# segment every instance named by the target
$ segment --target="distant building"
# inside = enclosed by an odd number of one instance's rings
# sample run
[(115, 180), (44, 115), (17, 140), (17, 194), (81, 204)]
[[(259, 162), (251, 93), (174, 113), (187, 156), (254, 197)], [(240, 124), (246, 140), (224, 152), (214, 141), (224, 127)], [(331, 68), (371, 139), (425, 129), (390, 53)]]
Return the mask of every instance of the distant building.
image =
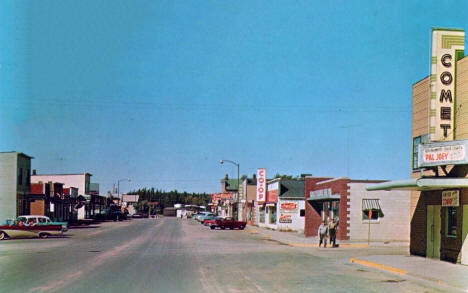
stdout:
[(246, 178), (242, 181), (239, 187), (239, 219), (241, 221), (246, 221), (250, 225), (255, 225), (255, 210), (256, 190), (257, 180), (255, 174), (252, 179)]
[(29, 213), (29, 205), (27, 199), (30, 187), (30, 179), (31, 161), (32, 157), (20, 152), (0, 152), (0, 220), (4, 220), (8, 218), (15, 218), (20, 215)]
[(95, 209), (90, 205), (92, 197), (90, 185), (90, 179), (92, 174), (86, 172), (82, 173), (74, 174), (36, 174), (35, 170), (33, 170), (33, 174), (31, 177), (31, 182), (35, 183), (44, 182), (58, 182), (62, 183), (65, 188), (73, 187), (78, 189), (78, 198), (81, 199), (82, 203), (78, 209), (77, 219), (80, 220), (92, 217), (95, 213)]

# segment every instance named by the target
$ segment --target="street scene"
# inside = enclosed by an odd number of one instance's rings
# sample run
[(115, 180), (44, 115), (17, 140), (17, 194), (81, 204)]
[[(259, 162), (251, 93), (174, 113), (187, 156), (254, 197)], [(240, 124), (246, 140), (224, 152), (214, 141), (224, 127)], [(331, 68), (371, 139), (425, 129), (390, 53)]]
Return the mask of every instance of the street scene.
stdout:
[(354, 264), (348, 260), (352, 256), (363, 259), (368, 255), (400, 255), (406, 250), (404, 246), (373, 247), (364, 250), (358, 246), (325, 250), (316, 248), (294, 247), (265, 234), (259, 233), (253, 227), (243, 231), (235, 230), (212, 230), (191, 219), (168, 218), (157, 219), (141, 219), (118, 223), (110, 222), (84, 229), (73, 229), (66, 238), (36, 239), (32, 241), (20, 240), (2, 243), (1, 251), (2, 267), (1, 282), (3, 292), (305, 292), (337, 292), (443, 292), (448, 289), (453, 292), (456, 288), (436, 284), (432, 281), (393, 273)]
[(468, 292), (468, 54), (465, 50), (468, 4), (464, 1), (433, 2), (422, 4), (418, 1), (286, 1), (82, 0), (0, 1), (0, 292), (164, 292)]

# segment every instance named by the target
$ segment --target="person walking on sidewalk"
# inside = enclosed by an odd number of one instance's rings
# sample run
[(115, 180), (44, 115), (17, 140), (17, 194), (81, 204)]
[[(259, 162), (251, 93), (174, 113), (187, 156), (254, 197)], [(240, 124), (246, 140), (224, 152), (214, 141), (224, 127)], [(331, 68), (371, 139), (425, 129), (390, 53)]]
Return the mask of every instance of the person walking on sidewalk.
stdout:
[(330, 239), (330, 245), (332, 245), (332, 247), (336, 247), (336, 234), (338, 226), (338, 222), (333, 218), (331, 218), (329, 223), (328, 226), (328, 231)]
[(327, 227), (326, 222), (324, 219), (318, 229), (318, 235), (320, 240), (319, 245), (320, 248), (323, 242), (324, 244), (324, 248), (326, 247), (327, 243), (328, 229), (328, 225)]

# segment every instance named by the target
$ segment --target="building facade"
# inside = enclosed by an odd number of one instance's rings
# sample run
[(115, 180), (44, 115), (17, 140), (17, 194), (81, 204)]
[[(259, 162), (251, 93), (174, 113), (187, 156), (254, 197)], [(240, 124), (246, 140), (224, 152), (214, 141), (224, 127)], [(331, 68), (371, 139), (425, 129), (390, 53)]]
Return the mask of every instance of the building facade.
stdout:
[(239, 187), (239, 199), (240, 197), (239, 204), (239, 219), (241, 221), (246, 221), (248, 225), (255, 225), (255, 211), (256, 189), (256, 175), (252, 179), (248, 178), (244, 178), (241, 183)]
[(63, 187), (68, 188), (72, 187), (77, 189), (78, 191), (77, 201), (80, 201), (75, 206), (77, 209), (77, 219), (80, 220), (91, 218), (94, 214), (95, 211), (94, 206), (90, 192), (90, 179), (92, 174), (86, 172), (77, 174), (36, 174), (34, 169), (31, 178), (31, 183), (50, 182), (54, 182), (63, 183)]
[(465, 31), (458, 29), (447, 29), (433, 28), (432, 33), (431, 48), (431, 71), (429, 76), (412, 85), (412, 144), (410, 164), (410, 179), (396, 181), (370, 186), (369, 190), (398, 189), (411, 190), (410, 209), (411, 226), (410, 239), (410, 254), (417, 255), (468, 265), (468, 244), (466, 240), (468, 229), (468, 149), (468, 59), (464, 55)]
[(317, 236), (317, 230), (323, 220), (327, 222), (333, 218), (338, 222), (337, 240), (365, 241), (409, 241), (409, 211), (410, 191), (388, 191), (370, 192), (365, 189), (370, 184), (382, 183), (382, 180), (352, 180), (348, 178), (336, 178), (328, 179), (324, 178), (306, 177), (306, 185), (305, 183), (307, 201), (306, 206), (305, 236)]
[(10, 218), (15, 218), (18, 216), (29, 213), (30, 208), (27, 197), (29, 193), (30, 187), (31, 161), (32, 157), (20, 152), (0, 152), (0, 220), (4, 220)]
[(279, 186), (277, 210), (277, 228), (281, 231), (291, 231), (304, 232), (305, 224), (305, 209), (304, 186), (304, 179), (297, 179), (295, 180), (281, 180), (278, 182)]

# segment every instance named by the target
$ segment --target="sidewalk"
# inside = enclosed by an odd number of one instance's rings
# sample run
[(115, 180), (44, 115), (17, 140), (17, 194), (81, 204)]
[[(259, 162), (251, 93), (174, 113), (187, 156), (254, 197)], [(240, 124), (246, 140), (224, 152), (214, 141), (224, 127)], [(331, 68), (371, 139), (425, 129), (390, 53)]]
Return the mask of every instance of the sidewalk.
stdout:
[[(372, 248), (403, 246), (408, 246), (409, 242), (395, 242), (393, 243), (371, 242), (369, 246), (367, 243), (355, 243), (347, 241), (339, 241), (340, 248), (362, 248), (369, 252), (369, 255), (362, 255), (358, 257), (349, 256), (348, 262), (357, 265), (375, 269), (381, 270), (409, 278), (433, 282), (439, 286), (446, 288), (450, 291), (459, 291), (468, 292), (468, 266), (416, 256), (411, 256), (407, 254), (379, 254), (373, 255)], [(253, 226), (247, 226), (246, 231), (253, 234), (259, 234), (266, 238), (295, 247), (318, 247), (318, 241), (317, 237), (306, 237), (302, 234), (295, 232), (281, 232)], [(348, 250), (351, 252), (356, 252), (356, 250)]]
[(390, 255), (373, 255), (371, 256), (365, 256), (357, 258), (351, 258), (350, 262), (365, 266), (379, 269), (402, 275), (409, 276), (417, 279), (421, 279), (434, 282), (439, 285), (453, 289), (457, 289), (466, 292), (468, 289), (468, 266), (457, 264), (453, 264), (448, 262), (416, 256)]
[[(261, 234), (266, 237), (271, 239), (291, 246), (298, 247), (318, 247), (318, 237), (307, 237), (301, 232), (284, 232), (273, 230), (263, 228), (254, 226), (247, 226), (246, 231), (253, 234)], [(340, 248), (365, 248), (377, 246), (407, 246), (410, 244), (407, 242), (390, 242), (386, 243), (382, 242), (371, 242), (370, 245), (366, 242), (361, 242), (343, 241), (341, 240), (336, 242), (338, 243)]]

